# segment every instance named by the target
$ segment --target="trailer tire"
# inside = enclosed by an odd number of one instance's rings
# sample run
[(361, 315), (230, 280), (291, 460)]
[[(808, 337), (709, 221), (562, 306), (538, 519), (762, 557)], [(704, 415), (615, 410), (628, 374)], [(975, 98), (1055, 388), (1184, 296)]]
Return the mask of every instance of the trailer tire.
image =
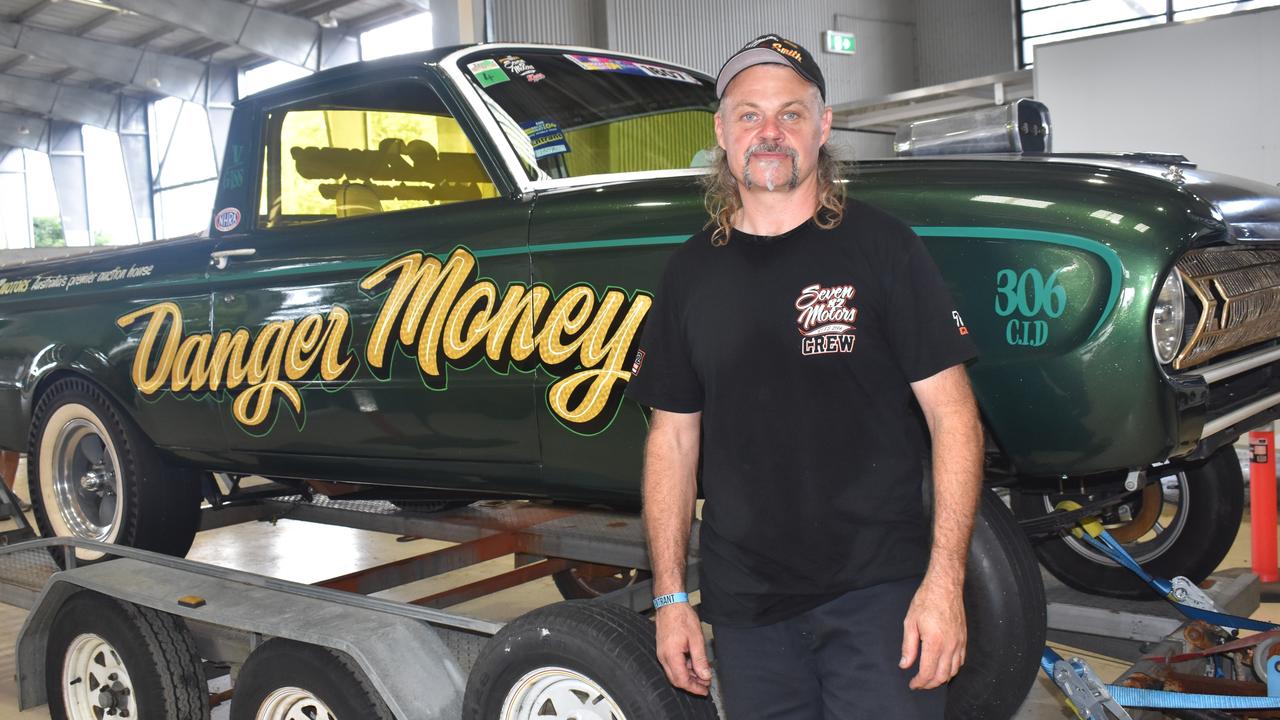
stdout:
[(1046, 601), (1038, 563), (1030, 544), (1013, 515), (994, 491), (983, 490), (969, 549), (964, 591), (968, 638), (965, 663), (948, 687), (946, 717), (950, 720), (1008, 720), (1025, 699), (1038, 673), (1046, 636)]
[(314, 645), (278, 638), (269, 640), (253, 651), (242, 667), (234, 689), (230, 711), (231, 720), (284, 720), (299, 717), (316, 718), (320, 720), (395, 720), (387, 706), (359, 666), (346, 654)]
[(535, 720), (552, 705), (558, 717), (568, 717), (575, 703), (587, 705), (596, 701), (612, 703), (617, 715), (628, 720), (713, 719), (718, 717), (711, 698), (694, 696), (671, 686), (655, 655), (656, 637), (653, 622), (612, 602), (564, 601), (530, 612), (509, 623), (485, 645), (469, 676), (463, 706), (463, 720)]
[(103, 715), (109, 709), (130, 711), (126, 717), (209, 719), (208, 688), (203, 666), (197, 654), (194, 639), (183, 622), (172, 615), (89, 591), (80, 591), (66, 600), (56, 613), (46, 651), (45, 676), (49, 712), (52, 720), (79, 720)]
[[(200, 473), (166, 463), (143, 432), (100, 388), (83, 378), (71, 377), (56, 381), (41, 396), (34, 410), (29, 441), (28, 482), (36, 522), (42, 536), (74, 537), (141, 548), (175, 556), (185, 556), (199, 527), (201, 494)], [(103, 558), (101, 551), (77, 550), (77, 560), (88, 562)]]
[[(1160, 510), (1164, 531), (1148, 540), (1146, 534), (1125, 546), (1148, 572), (1158, 577), (1185, 576), (1197, 584), (1204, 580), (1225, 558), (1239, 530), (1244, 508), (1244, 484), (1240, 464), (1232, 445), (1226, 445), (1197, 466), (1186, 469), (1175, 476), (1177, 503), (1170, 514)], [(1068, 534), (1043, 537), (1035, 546), (1035, 551), (1046, 570), (1066, 585), (1086, 593), (1125, 599), (1154, 599), (1155, 595), (1149, 586), (1135, 575)], [(1021, 517), (1037, 517), (1050, 511), (1060, 496), (1012, 492), (1015, 512)], [(1161, 485), (1155, 496), (1164, 504), (1174, 492)]]

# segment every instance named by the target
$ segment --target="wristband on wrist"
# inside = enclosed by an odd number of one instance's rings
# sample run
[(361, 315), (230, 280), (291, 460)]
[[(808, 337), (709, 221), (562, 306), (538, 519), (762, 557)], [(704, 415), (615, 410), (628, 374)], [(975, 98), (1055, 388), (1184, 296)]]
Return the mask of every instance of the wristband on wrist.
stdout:
[(656, 609), (668, 605), (678, 603), (688, 603), (688, 595), (684, 592), (677, 592), (656, 597), (653, 601), (653, 607)]

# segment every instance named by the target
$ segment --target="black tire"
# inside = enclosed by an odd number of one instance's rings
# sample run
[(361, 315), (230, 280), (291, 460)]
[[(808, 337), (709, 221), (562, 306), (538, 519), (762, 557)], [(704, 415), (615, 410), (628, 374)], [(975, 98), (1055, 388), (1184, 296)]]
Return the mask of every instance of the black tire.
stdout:
[[(29, 442), (28, 483), (37, 526), (43, 536), (68, 536), (130, 546), (184, 557), (199, 527), (201, 494), (200, 473), (166, 464), (140, 428), (99, 388), (83, 378), (66, 378), (53, 383), (40, 398), (34, 410)], [(76, 476), (87, 478), (92, 473), (101, 480), (96, 492), (75, 481)], [(89, 561), (101, 559), (101, 552), (77, 551), (78, 560)], [(97, 463), (91, 458), (96, 450)]]
[(319, 720), (395, 720), (390, 711), (359, 666), (345, 654), (317, 646), (278, 638), (267, 641), (257, 648), (244, 663), (235, 686), (230, 711), (230, 720), (282, 720), (286, 717), (307, 717)]
[(552, 574), (552, 579), (563, 598), (567, 600), (584, 599), (594, 599), (643, 581), (652, 576), (649, 572), (640, 570), (623, 568), (619, 572), (608, 576), (598, 575), (589, 576), (575, 567)]
[[(485, 645), (469, 676), (463, 706), (463, 720), (535, 720), (540, 715), (502, 714), (505, 701), (532, 703), (539, 697), (530, 677), (541, 670), (549, 674), (545, 681), (562, 683), (562, 687), (577, 688), (587, 697), (583, 704), (593, 703), (603, 693), (628, 720), (658, 720), (715, 719), (717, 715), (712, 699), (695, 696), (673, 687), (664, 674), (655, 654), (656, 638), (653, 622), (620, 606), (605, 602), (567, 601), (535, 610), (509, 623)], [(565, 717), (569, 709), (556, 706), (556, 716)], [(541, 703), (528, 709), (537, 711), (544, 707)], [(561, 693), (563, 697), (576, 695), (573, 691)]]
[[(183, 720), (207, 720), (210, 715), (206, 677), (191, 634), (181, 620), (168, 614), (87, 591), (81, 591), (67, 600), (56, 614), (48, 642), (45, 666), (49, 710), (52, 720), (95, 716), (94, 708), (128, 710), (128, 715), (107, 715), (119, 718), (173, 718)], [(72, 716), (71, 706), (80, 711)], [(104, 693), (103, 685), (114, 689)]]
[(1039, 568), (1030, 544), (1011, 512), (992, 490), (983, 490), (968, 556), (964, 595), (968, 632), (966, 662), (948, 687), (946, 717), (950, 720), (1008, 720), (1025, 699), (1037, 675), (1046, 637), (1046, 602)]
[[(1224, 559), (1238, 532), (1244, 508), (1244, 484), (1239, 462), (1232, 446), (1228, 445), (1217, 451), (1206, 461), (1175, 476), (1177, 506), (1169, 515), (1167, 530), (1156, 537), (1124, 545), (1151, 575), (1167, 578), (1182, 575), (1197, 583), (1203, 581)], [(1065, 584), (1083, 592), (1124, 599), (1154, 599), (1153, 591), (1133, 573), (1107, 559), (1067, 533), (1041, 539), (1035, 546), (1036, 553), (1045, 569)], [(1020, 518), (1041, 516), (1058, 501), (1059, 496), (1012, 492), (1014, 511)], [(1162, 501), (1176, 494), (1161, 487), (1158, 496)]]

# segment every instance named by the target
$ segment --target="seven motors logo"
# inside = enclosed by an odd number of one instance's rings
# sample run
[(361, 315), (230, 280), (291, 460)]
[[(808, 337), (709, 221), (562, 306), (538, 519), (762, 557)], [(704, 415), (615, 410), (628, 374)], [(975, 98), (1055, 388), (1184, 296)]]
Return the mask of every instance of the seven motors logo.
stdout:
[(798, 329), (802, 338), (801, 349), (804, 356), (839, 352), (847, 353), (852, 351), (855, 343), (854, 327), (857, 317), (857, 309), (849, 305), (856, 292), (852, 285), (841, 285), (829, 287), (814, 284), (805, 287), (795, 301), (795, 308), (800, 311), (797, 317)]

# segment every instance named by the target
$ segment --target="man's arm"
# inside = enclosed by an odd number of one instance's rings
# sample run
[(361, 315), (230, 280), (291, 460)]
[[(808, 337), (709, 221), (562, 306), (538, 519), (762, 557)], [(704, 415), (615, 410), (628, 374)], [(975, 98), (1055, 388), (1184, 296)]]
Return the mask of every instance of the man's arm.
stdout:
[(964, 366), (956, 365), (910, 385), (925, 415), (932, 441), (933, 503), (933, 538), (930, 560), (925, 577), (913, 600), (905, 620), (901, 667), (907, 668), (914, 662), (919, 651), (919, 671), (910, 684), (911, 688), (924, 689), (940, 686), (955, 675), (964, 661), (967, 632), (963, 601), (963, 586), (969, 542), (981, 486), (984, 444), (979, 416)]
[[(655, 596), (684, 592), (688, 541), (696, 496), (696, 472), (699, 450), (701, 413), (674, 413), (653, 409), (645, 451), (643, 494), (643, 516), (646, 528)], [(705, 651), (705, 643), (698, 617), (689, 603), (675, 603), (657, 609), (657, 655), (671, 683), (692, 693), (707, 695), (711, 674)]]

